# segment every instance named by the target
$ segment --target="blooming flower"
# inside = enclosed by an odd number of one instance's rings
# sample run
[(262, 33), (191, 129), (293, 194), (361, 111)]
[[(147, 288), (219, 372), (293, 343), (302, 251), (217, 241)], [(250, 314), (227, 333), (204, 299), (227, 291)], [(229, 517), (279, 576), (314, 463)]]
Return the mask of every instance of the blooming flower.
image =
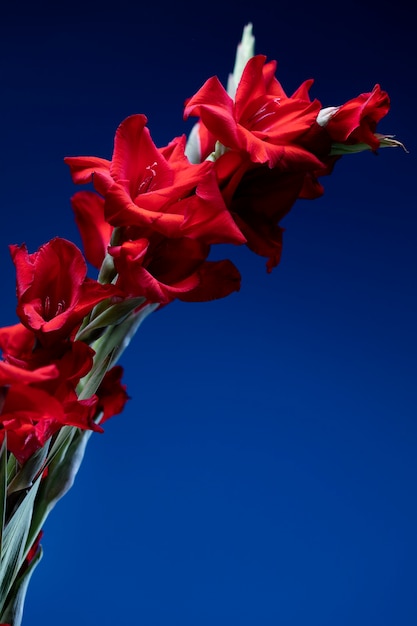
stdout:
[(0, 417), (0, 444), (3, 440), (5, 432), (7, 432), (7, 447), (22, 465), (35, 451), (44, 446), (47, 440), (64, 425), (72, 425), (83, 429), (87, 428), (99, 431), (103, 430), (93, 422), (97, 398), (87, 401), (80, 402), (70, 401), (63, 403), (45, 391), (28, 385), (18, 383), (10, 386), (5, 398)]
[(186, 137), (178, 138), (164, 149), (157, 149), (146, 126), (147, 118), (143, 115), (133, 115), (123, 121), (116, 132), (112, 160), (108, 161), (91, 157), (68, 157), (64, 160), (70, 167), (74, 182), (83, 183), (93, 181), (96, 191), (105, 197), (104, 210), (105, 218), (112, 226), (139, 226), (144, 229), (143, 236), (150, 232), (156, 232), (168, 237), (191, 237), (209, 243), (243, 243), (244, 239), (228, 212), (218, 188), (212, 163), (207, 162), (196, 165), (190, 163), (184, 153)]
[(98, 402), (97, 409), (102, 415), (100, 420), (100, 424), (104, 422), (113, 416), (122, 412), (129, 397), (126, 391), (126, 385), (122, 384), (121, 380), (123, 373), (123, 369), (120, 365), (116, 365), (106, 373), (97, 391)]
[(116, 286), (128, 296), (144, 295), (148, 302), (166, 304), (175, 299), (191, 301), (205, 301), (223, 297), (240, 288), (240, 273), (230, 261), (206, 261), (211, 246), (198, 240), (184, 237), (172, 239), (155, 236), (150, 240), (144, 238), (125, 242), (119, 246), (110, 247), (109, 251), (113, 257), (118, 274)]
[[(32, 370), (0, 360), (0, 387), (3, 387), (3, 403), (0, 416), (0, 444), (3, 440), (5, 431), (7, 434), (7, 446), (20, 463), (24, 463), (34, 452), (44, 445), (48, 439), (64, 425), (70, 425), (83, 429), (103, 431), (94, 421), (99, 399), (96, 394), (85, 400), (78, 400), (76, 388), (81, 378), (92, 369), (94, 351), (87, 345), (80, 342), (67, 342), (67, 348), (62, 357), (47, 365)], [(11, 356), (5, 353), (6, 358)]]
[(101, 285), (96, 281), (86, 277), (87, 267), (82, 254), (74, 244), (64, 239), (54, 238), (33, 254), (29, 254), (25, 245), (10, 245), (11, 256), (16, 267), (16, 275), (18, 302), (17, 313), (23, 324), (28, 328), (33, 330), (40, 341), (46, 345), (67, 337), (77, 329), (85, 315), (99, 302), (117, 294), (117, 291), (113, 285)]
[(201, 122), (217, 140), (227, 148), (247, 153), (253, 163), (266, 163), (271, 167), (278, 167), (283, 170), (290, 168), (303, 170), (320, 167), (321, 163), (316, 156), (299, 145), (296, 139), (312, 126), (321, 107), (318, 100), (310, 102), (297, 97), (287, 97), (279, 82), (273, 77), (277, 62), (266, 63), (265, 55), (257, 55), (249, 59), (243, 72), (233, 101), (216, 76), (209, 78), (197, 93), (187, 101), (184, 112), (185, 120), (191, 115), (200, 117)]
[(304, 184), (305, 177), (304, 173), (281, 172), (278, 168), (270, 169), (267, 165), (250, 168), (244, 175), (240, 181), (230, 201), (230, 210), (239, 227), (247, 239), (247, 247), (253, 252), (268, 259), (266, 265), (268, 273), (278, 264), (281, 258), (282, 249), (283, 229), (279, 224), (282, 218), (289, 212), (299, 196)]
[[(145, 115), (133, 115), (123, 120), (116, 132), (111, 160), (91, 156), (65, 158), (75, 184), (93, 183), (94, 191), (80, 191), (70, 199), (86, 255), (66, 239), (55, 238), (30, 255), (25, 245), (9, 247), (15, 265), (19, 323), (0, 329), (0, 491), (2, 495), (0, 522), (0, 619), (19, 625), (29, 575), (41, 556), (41, 528), (52, 507), (69, 489), (81, 464), (89, 433), (103, 431), (101, 424), (122, 411), (129, 397), (122, 381), (123, 367), (115, 364), (148, 314), (175, 299), (198, 302), (224, 297), (240, 289), (240, 273), (230, 261), (208, 261), (212, 244), (244, 244), (256, 254), (266, 257), (268, 272), (280, 262), (283, 232), (280, 222), (299, 198), (316, 198), (324, 192), (319, 177), (329, 174), (343, 153), (403, 144), (376, 133), (376, 125), (389, 109), (389, 97), (379, 86), (337, 107), (324, 107), (308, 95), (313, 80), (307, 80), (289, 97), (275, 77), (276, 62), (255, 54), (251, 23), (246, 25), (226, 91), (214, 75), (185, 103), (184, 118), (199, 117), (187, 142), (183, 134), (159, 149), (152, 140)], [(86, 260), (100, 271), (97, 281), (88, 278)]]
[(376, 84), (371, 92), (361, 94), (338, 107), (330, 107), (321, 111), (318, 116), (317, 123), (325, 128), (333, 142), (352, 144), (368, 144), (372, 150), (376, 150), (380, 144), (380, 139), (375, 133), (378, 122), (388, 113), (390, 106), (390, 100), (388, 94), (380, 88), (379, 84)]

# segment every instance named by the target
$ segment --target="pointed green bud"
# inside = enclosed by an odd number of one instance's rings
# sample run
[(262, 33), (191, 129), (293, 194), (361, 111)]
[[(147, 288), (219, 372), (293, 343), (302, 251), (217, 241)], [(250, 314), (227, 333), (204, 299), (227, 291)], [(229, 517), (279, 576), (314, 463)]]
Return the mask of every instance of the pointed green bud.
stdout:
[[(350, 144), (338, 143), (333, 143), (330, 152), (330, 156), (339, 156), (373, 150), (372, 147), (365, 143)], [(394, 139), (392, 135), (383, 135), (375, 132), (375, 136), (380, 140), (380, 148), (389, 147), (401, 147), (404, 151), (408, 153), (408, 151), (403, 143)]]
[(248, 23), (244, 28), (241, 42), (238, 44), (237, 48), (233, 73), (229, 74), (227, 86), (227, 93), (234, 99), (238, 85), (240, 81), (242, 74), (248, 60), (254, 56), (254, 51), (255, 39), (252, 33), (252, 23)]

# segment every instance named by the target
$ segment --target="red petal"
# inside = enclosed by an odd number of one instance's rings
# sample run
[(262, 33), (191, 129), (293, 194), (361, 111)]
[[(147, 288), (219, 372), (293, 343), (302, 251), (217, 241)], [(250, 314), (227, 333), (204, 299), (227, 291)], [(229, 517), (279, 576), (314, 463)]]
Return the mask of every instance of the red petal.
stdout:
[(147, 119), (144, 115), (138, 114), (126, 118), (117, 129), (114, 142), (114, 150), (110, 169), (110, 173), (114, 181), (126, 185), (132, 198), (145, 191), (151, 186), (164, 187), (172, 183), (173, 175), (165, 159), (152, 141), (148, 128), (145, 127)]
[(199, 279), (198, 286), (191, 290), (183, 294), (177, 296), (181, 301), (194, 302), (208, 301), (225, 297), (236, 291), (239, 291), (240, 287), (241, 277), (239, 272), (230, 260), (224, 260), (222, 261), (206, 261), (197, 272)]
[(100, 421), (101, 424), (111, 417), (122, 412), (129, 397), (126, 391), (126, 385), (123, 385), (121, 381), (123, 373), (123, 367), (116, 365), (107, 372), (97, 391), (97, 395), (99, 399), (98, 409), (104, 413)]
[(48, 365), (32, 371), (23, 369), (14, 365), (1, 361), (0, 362), (0, 386), (10, 385), (16, 383), (28, 384), (46, 381), (57, 377), (59, 373), (56, 365)]
[(381, 90), (379, 85), (375, 85), (371, 93), (364, 93), (352, 99), (340, 107), (329, 120), (325, 128), (334, 141), (340, 142), (357, 143), (367, 143), (372, 149), (376, 150), (379, 146), (379, 140), (374, 134), (378, 121), (388, 113), (390, 105), (389, 97), (387, 93)]
[(239, 147), (236, 119), (234, 113), (234, 103), (221, 84), (217, 77), (212, 77), (206, 81), (199, 91), (188, 101), (184, 111), (184, 118), (186, 119), (191, 115), (201, 117), (202, 122), (219, 141), (224, 145), (228, 147)]
[(104, 199), (93, 192), (89, 191), (80, 191), (73, 195), (71, 199), (72, 207), (75, 215), (75, 219), (80, 232), (85, 254), (88, 261), (95, 267), (99, 269), (105, 257), (110, 240), (113, 228), (105, 219), (104, 214)]
[[(111, 182), (109, 171), (111, 163), (109, 160), (97, 157), (90, 157), (65, 157), (64, 161), (70, 168), (72, 178), (75, 184), (83, 184), (91, 182), (95, 173), (100, 173), (101, 177), (101, 183), (97, 189), (100, 193), (104, 193), (106, 188)], [(107, 184), (103, 182), (107, 180)]]

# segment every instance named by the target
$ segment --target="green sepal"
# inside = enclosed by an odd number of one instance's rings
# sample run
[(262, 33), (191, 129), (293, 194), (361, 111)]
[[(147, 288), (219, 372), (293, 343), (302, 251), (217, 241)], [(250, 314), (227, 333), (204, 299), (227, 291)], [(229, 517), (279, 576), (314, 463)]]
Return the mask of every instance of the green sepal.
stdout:
[(113, 257), (107, 252), (104, 259), (98, 275), (98, 281), (102, 284), (108, 284), (112, 282), (117, 274), (115, 269)]
[(91, 321), (77, 334), (76, 339), (81, 341), (88, 342), (89, 338), (99, 329), (122, 323), (136, 308), (143, 304), (147, 300), (143, 297), (135, 297), (107, 306), (103, 311), (92, 317)]
[(99, 363), (103, 359), (104, 355), (112, 354), (112, 358), (109, 367), (115, 364), (129, 344), (141, 324), (149, 314), (156, 310), (160, 305), (157, 303), (153, 304), (149, 304), (137, 312), (132, 313), (121, 323), (115, 326), (110, 326), (102, 337), (91, 346), (96, 352), (96, 357)]
[(107, 325), (105, 331), (101, 337), (91, 344), (91, 346), (95, 352), (94, 363), (91, 370), (80, 382), (77, 388), (78, 397), (80, 400), (89, 398), (96, 392), (106, 373), (117, 361), (128, 345), (142, 322), (151, 312), (158, 308), (159, 304), (151, 304), (136, 312), (134, 310), (127, 314), (123, 320), (116, 324), (111, 325)]
[(49, 447), (49, 441), (30, 457), (16, 474), (9, 484), (7, 490), (7, 494), (9, 495), (17, 491), (30, 488), (35, 480), (43, 470), (46, 464), (46, 459)]
[[(331, 145), (330, 156), (339, 156), (367, 151), (371, 151), (372, 149), (370, 145), (365, 143), (348, 144), (335, 142)], [(378, 133), (375, 133), (375, 137), (379, 140), (379, 148), (390, 147), (401, 147), (406, 152), (408, 152), (404, 144), (399, 141), (394, 139), (394, 136), (390, 135), (382, 135)]]

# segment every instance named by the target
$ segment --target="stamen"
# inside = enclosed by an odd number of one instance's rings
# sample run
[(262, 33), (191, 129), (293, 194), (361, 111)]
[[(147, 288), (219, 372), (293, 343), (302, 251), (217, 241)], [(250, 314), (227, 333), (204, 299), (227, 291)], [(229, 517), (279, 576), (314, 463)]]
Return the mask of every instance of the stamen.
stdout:
[(51, 306), (51, 300), (50, 296), (46, 296), (44, 302), (44, 319), (49, 321), (51, 319), (59, 315), (64, 311), (65, 311), (66, 305), (65, 301), (64, 300), (60, 300), (57, 305), (55, 313), (52, 313)]
[(145, 178), (144, 179), (139, 186), (138, 191), (138, 193), (144, 193), (149, 192), (154, 178), (157, 174), (155, 167), (159, 164), (156, 161), (150, 165), (148, 165), (145, 169), (150, 172), (150, 175), (149, 175)]
[(281, 104), (281, 97), (276, 97), (268, 102), (255, 112), (247, 121), (251, 123), (256, 124), (262, 121), (266, 118), (272, 115), (275, 115), (276, 111), (274, 106), (271, 111), (271, 104), (273, 103), (277, 105)]
[(63, 300), (58, 302), (57, 309), (55, 315), (56, 316), (60, 315), (65, 309), (65, 300), (64, 302)]

